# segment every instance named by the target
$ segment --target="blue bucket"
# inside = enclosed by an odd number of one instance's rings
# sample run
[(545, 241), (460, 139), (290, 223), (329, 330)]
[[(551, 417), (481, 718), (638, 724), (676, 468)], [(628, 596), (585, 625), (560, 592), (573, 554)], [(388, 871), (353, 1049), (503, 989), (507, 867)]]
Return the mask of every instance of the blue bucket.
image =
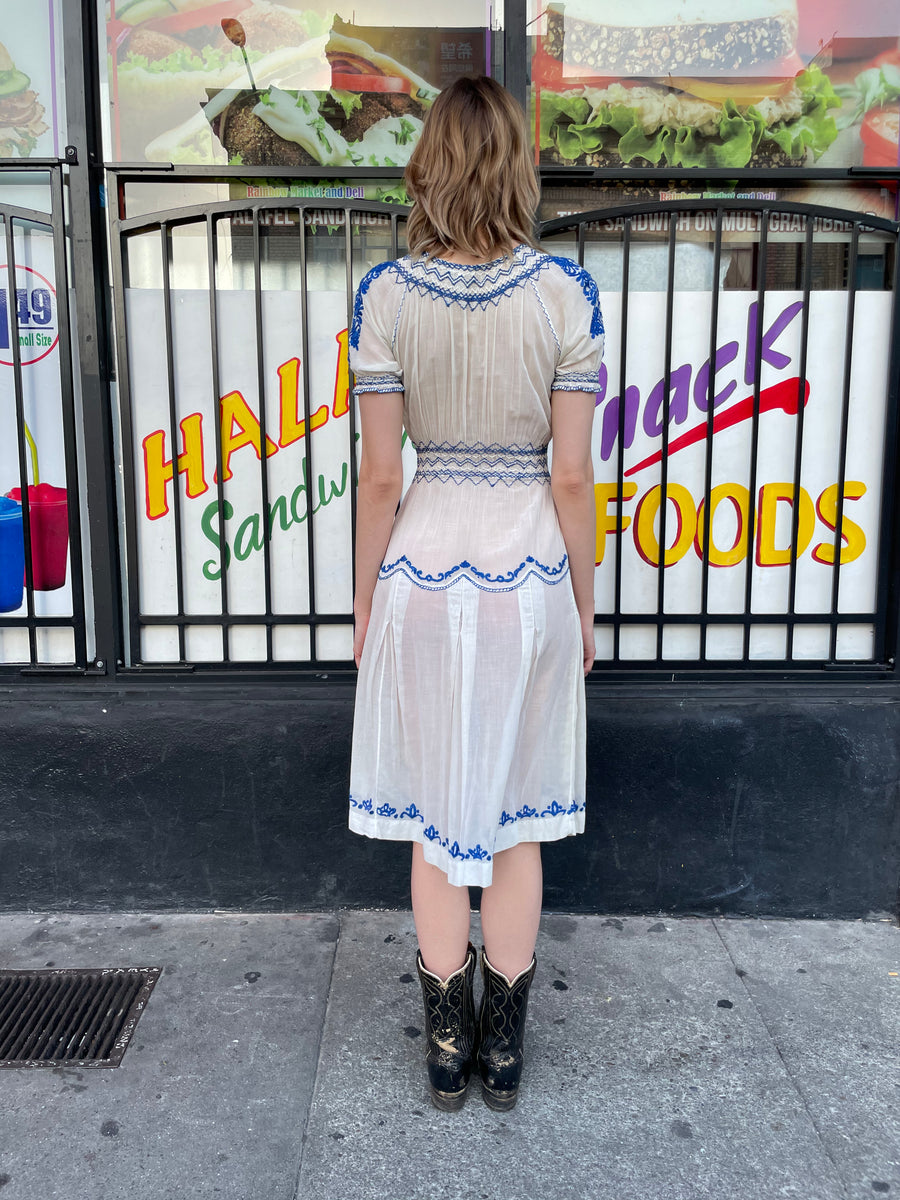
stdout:
[(0, 612), (15, 612), (22, 606), (24, 595), (24, 541), (22, 511), (20, 504), (8, 498), (0, 496)]

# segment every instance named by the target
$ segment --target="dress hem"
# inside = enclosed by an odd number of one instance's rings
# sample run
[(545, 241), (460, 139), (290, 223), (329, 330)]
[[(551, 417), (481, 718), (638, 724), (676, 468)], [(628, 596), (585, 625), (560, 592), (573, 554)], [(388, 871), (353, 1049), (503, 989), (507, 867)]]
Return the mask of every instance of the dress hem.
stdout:
[(561, 840), (584, 832), (585, 818), (584, 802), (580, 800), (578, 812), (559, 818), (520, 818), (506, 826), (500, 826), (492, 850), (486, 850), (479, 845), (474, 848), (475, 858), (463, 858), (460, 851), (458, 857), (438, 842), (425, 836), (425, 829), (412, 822), (400, 824), (392, 820), (367, 816), (352, 808), (349, 815), (349, 829), (359, 835), (380, 840), (418, 842), (423, 848), (425, 860), (443, 871), (452, 885), (487, 887), (492, 883), (492, 859), (494, 855), (523, 842), (545, 842)]

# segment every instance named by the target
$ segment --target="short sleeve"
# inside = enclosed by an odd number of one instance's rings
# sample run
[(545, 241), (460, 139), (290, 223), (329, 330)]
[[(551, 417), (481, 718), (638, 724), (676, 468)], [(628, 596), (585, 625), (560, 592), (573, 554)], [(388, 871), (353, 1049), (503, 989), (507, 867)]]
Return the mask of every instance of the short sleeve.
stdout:
[(393, 266), (393, 262), (385, 262), (370, 270), (362, 280), (356, 294), (349, 338), (349, 365), (355, 376), (354, 395), (370, 392), (403, 392), (402, 369), (395, 356), (394, 333), (399, 305), (392, 302), (397, 293), (383, 273)]
[(551, 390), (596, 392), (599, 388), (599, 374), (604, 348), (604, 328), (597, 285), (589, 273), (570, 260), (561, 258), (556, 260), (573, 282), (565, 290), (563, 304), (563, 317), (560, 330), (560, 353)]

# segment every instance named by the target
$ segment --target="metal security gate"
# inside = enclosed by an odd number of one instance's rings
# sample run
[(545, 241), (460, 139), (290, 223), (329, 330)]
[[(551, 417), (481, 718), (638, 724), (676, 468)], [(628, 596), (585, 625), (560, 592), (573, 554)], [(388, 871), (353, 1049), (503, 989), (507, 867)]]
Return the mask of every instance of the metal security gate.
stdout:
[[(890, 583), (894, 564), (898, 349), (896, 224), (857, 213), (775, 201), (721, 199), (611, 208), (544, 223), (543, 246), (585, 264), (605, 297), (608, 343), (595, 424), (598, 512), (597, 667), (607, 677), (799, 677), (831, 670), (868, 677), (892, 663), (896, 639)], [(335, 669), (350, 666), (357, 434), (345, 353), (355, 288), (369, 266), (402, 253), (403, 209), (373, 202), (284, 197), (220, 202), (127, 217), (123, 171), (116, 179), (120, 205), (112, 217), (114, 302), (118, 342), (129, 668), (143, 670)]]
[(16, 188), (34, 179), (35, 189), (47, 191), (50, 211), (0, 202), (0, 378), (2, 382), (0, 409), (0, 661), (2, 673), (87, 667), (88, 657), (73, 376), (63, 190), (62, 164), (34, 161), (0, 169), (0, 182), (15, 181)]
[[(606, 357), (617, 364), (602, 378), (595, 432), (609, 473), (598, 497), (598, 542), (610, 555), (598, 604), (598, 652), (609, 668), (624, 671), (762, 670), (768, 672), (876, 669), (892, 664), (897, 644), (888, 589), (896, 562), (896, 456), (899, 359), (897, 223), (853, 212), (779, 201), (722, 199), (605, 209), (543, 224), (544, 248), (569, 255), (593, 272), (602, 288), (622, 296)], [(728, 482), (716, 482), (720, 444), (740, 427), (746, 431)], [(647, 356), (656, 357), (655, 385), (649, 395), (634, 385), (633, 373)], [(626, 588), (629, 534), (641, 561), (642, 589)], [(827, 460), (830, 474), (810, 492), (816, 459)], [(687, 587), (675, 584), (676, 573), (689, 558), (695, 568)], [(872, 500), (864, 530), (854, 519), (863, 499)], [(727, 536), (713, 535), (713, 517), (724, 510)], [(633, 460), (641, 431), (654, 452)], [(863, 461), (869, 474), (863, 482), (849, 466)], [(694, 456), (686, 479), (681, 470), (686, 455)], [(722, 574), (735, 576), (723, 596)], [(775, 459), (776, 474), (766, 475), (766, 461)], [(643, 492), (641, 477), (649, 474), (653, 485)], [(735, 336), (735, 309), (743, 338)], [(823, 381), (823, 358), (831, 378)]]
[[(113, 283), (119, 354), (119, 400), (124, 477), (129, 664), (137, 666), (339, 667), (352, 660), (352, 540), (355, 527), (356, 423), (345, 356), (355, 288), (373, 262), (398, 255), (403, 209), (374, 202), (277, 199), (182, 207), (143, 218), (113, 218)], [(280, 348), (269, 348), (276, 328)]]

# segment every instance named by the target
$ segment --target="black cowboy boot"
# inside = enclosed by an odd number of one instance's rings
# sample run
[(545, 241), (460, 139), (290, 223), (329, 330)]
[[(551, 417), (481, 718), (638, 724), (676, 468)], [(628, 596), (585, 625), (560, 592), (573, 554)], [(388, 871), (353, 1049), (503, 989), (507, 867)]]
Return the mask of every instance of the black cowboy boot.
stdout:
[(424, 968), (421, 952), (417, 952), (416, 965), (423, 992), (428, 1046), (426, 1057), (431, 1097), (434, 1106), (443, 1111), (454, 1111), (462, 1108), (474, 1060), (476, 1030), (473, 993), (476, 952), (470, 942), (464, 964), (445, 981)]
[(512, 981), (492, 967), (482, 947), (482, 962), (484, 985), (478, 1024), (479, 1043), (477, 1054), (483, 1089), (483, 1098), (488, 1107), (497, 1111), (507, 1111), (515, 1107), (523, 1062), (524, 1029), (529, 991), (536, 968), (536, 959), (533, 955), (531, 966), (518, 974)]

